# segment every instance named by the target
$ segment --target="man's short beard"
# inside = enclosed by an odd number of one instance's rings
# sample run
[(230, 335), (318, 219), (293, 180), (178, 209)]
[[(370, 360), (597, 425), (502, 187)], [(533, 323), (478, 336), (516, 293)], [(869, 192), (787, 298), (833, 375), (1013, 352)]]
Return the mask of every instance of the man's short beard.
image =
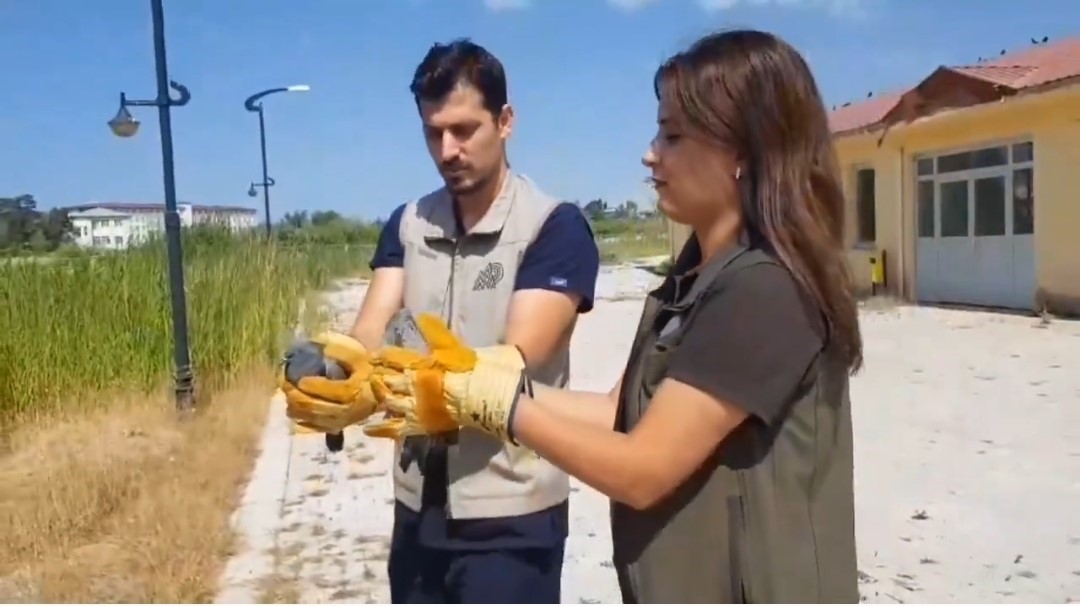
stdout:
[(450, 193), (456, 196), (467, 195), (474, 193), (484, 188), (496, 175), (493, 174), (480, 177), (473, 181), (464, 183), (460, 185), (455, 185), (450, 179), (443, 179), (446, 186)]

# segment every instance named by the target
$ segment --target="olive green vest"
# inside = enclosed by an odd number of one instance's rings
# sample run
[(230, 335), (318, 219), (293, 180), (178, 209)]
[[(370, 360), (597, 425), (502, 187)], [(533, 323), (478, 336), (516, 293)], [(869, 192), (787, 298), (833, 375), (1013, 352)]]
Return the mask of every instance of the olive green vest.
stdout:
[[(614, 559), (624, 603), (858, 603), (853, 490), (853, 445), (847, 369), (823, 352), (805, 377), (803, 388), (781, 424), (771, 429), (751, 418), (724, 440), (706, 463), (667, 499), (641, 512), (613, 501), (611, 512)], [(666, 373), (672, 352), (677, 348), (687, 327), (692, 327), (697, 302), (709, 291), (724, 288), (730, 276), (741, 267), (776, 262), (760, 251), (740, 248), (709, 261), (688, 294), (675, 304), (660, 300), (660, 292), (672, 292), (672, 277), (648, 297), (627, 367), (615, 428), (626, 433), (637, 424)], [(693, 238), (680, 255), (683, 261), (699, 253)], [(658, 336), (671, 317), (678, 317), (682, 323)]]
[[(414, 314), (429, 313), (442, 317), (454, 332), (473, 348), (503, 343), (507, 317), (519, 265), (525, 252), (558, 202), (541, 191), (530, 179), (512, 172), (488, 212), (468, 234), (459, 235), (451, 195), (442, 188), (406, 206), (402, 219), (400, 236), (405, 249), (405, 280), (404, 307)], [(569, 498), (569, 476), (529, 450), (508, 444), (479, 431), (463, 428), (448, 449), (448, 516), (455, 519), (494, 518), (521, 515), (545, 510)], [(420, 510), (423, 478), (416, 463), (402, 470), (400, 465), (394, 465), (395, 497), (412, 510)], [(545, 384), (563, 387), (569, 382), (569, 342), (540, 367), (530, 367), (530, 376)], [(396, 461), (402, 456), (399, 444)]]

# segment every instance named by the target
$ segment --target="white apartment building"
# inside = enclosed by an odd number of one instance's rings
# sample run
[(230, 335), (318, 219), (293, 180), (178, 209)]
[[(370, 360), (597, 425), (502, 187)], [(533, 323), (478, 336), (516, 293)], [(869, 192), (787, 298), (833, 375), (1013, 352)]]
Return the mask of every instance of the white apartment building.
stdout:
[[(73, 229), (74, 241), (78, 246), (86, 248), (122, 249), (132, 244), (144, 241), (152, 234), (164, 231), (164, 205), (141, 203), (111, 203), (91, 203), (67, 208)], [(182, 227), (212, 223), (226, 226), (233, 232), (254, 228), (257, 222), (256, 210), (247, 207), (203, 205), (180, 203), (178, 210)]]

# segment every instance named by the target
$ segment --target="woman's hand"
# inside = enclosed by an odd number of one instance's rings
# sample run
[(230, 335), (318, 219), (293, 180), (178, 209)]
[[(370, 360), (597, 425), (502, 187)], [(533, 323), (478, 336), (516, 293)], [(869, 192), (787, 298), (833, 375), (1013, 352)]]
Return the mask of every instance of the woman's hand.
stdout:
[(431, 315), (423, 314), (417, 317), (417, 325), (431, 352), (426, 355), (414, 350), (397, 347), (386, 347), (373, 358), (372, 389), (377, 400), (388, 413), (385, 418), (368, 422), (363, 429), (368, 436), (399, 439), (409, 435), (446, 433), (464, 427), (479, 429), (504, 441), (511, 441), (511, 426), (515, 404), (527, 385), (522, 356), (516, 347), (504, 345), (472, 349), (460, 341), (441, 320)]

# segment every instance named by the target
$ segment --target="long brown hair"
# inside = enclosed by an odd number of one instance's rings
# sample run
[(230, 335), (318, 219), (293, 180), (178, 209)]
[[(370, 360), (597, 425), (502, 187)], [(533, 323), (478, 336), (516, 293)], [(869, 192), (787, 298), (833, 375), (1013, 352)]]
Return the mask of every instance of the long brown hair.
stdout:
[(845, 202), (825, 107), (807, 63), (795, 49), (773, 34), (751, 30), (734, 30), (707, 35), (665, 62), (657, 72), (653, 83), (658, 100), (663, 92), (678, 106), (690, 128), (736, 151), (744, 167), (741, 179), (743, 220), (751, 240), (767, 247), (794, 277), (825, 318), (830, 345), (853, 373), (862, 365), (862, 343), (850, 272), (843, 246)]

